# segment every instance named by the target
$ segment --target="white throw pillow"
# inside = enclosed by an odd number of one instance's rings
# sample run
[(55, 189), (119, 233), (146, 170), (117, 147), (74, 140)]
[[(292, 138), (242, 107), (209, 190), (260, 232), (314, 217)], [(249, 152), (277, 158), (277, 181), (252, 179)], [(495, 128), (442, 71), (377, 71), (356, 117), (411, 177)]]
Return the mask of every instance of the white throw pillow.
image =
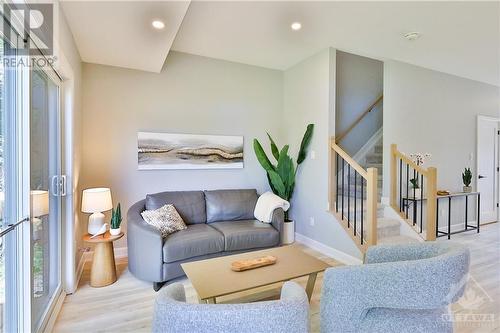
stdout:
[(177, 231), (183, 230), (187, 228), (185, 223), (175, 208), (172, 204), (167, 204), (155, 210), (144, 210), (141, 214), (145, 222), (154, 227), (158, 229), (163, 237), (165, 237)]

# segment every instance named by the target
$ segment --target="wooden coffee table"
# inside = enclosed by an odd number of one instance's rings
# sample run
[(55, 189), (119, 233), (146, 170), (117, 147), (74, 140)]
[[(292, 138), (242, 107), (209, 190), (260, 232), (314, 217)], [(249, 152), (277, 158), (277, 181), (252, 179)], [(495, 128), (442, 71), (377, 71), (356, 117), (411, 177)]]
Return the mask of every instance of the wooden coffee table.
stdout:
[[(181, 266), (197, 292), (200, 300), (207, 303), (216, 303), (216, 297), (222, 296), (255, 288), (289, 280), (304, 276), (309, 276), (306, 288), (307, 295), (310, 301), (312, 295), (317, 274), (322, 271), (331, 266), (326, 263), (304, 252), (298, 247), (293, 245), (287, 246), (210, 259), (181, 264)], [(276, 264), (241, 272), (236, 272), (231, 270), (231, 263), (238, 260), (252, 259), (261, 257), (267, 255), (271, 255), (277, 258)]]

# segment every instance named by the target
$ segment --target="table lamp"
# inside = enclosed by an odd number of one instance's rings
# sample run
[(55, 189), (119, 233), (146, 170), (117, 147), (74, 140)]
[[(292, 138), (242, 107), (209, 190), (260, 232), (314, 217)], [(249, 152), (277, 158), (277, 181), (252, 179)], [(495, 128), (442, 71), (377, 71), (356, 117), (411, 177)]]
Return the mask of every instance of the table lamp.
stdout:
[(82, 212), (87, 213), (93, 213), (89, 216), (88, 227), (88, 233), (93, 235), (97, 233), (105, 223), (105, 215), (101, 212), (107, 211), (112, 209), (112, 203), (111, 192), (109, 188), (91, 188), (83, 191), (82, 202)]
[(49, 214), (49, 192), (44, 190), (30, 190), (31, 210), (31, 216), (33, 221), (37, 220), (41, 217)]

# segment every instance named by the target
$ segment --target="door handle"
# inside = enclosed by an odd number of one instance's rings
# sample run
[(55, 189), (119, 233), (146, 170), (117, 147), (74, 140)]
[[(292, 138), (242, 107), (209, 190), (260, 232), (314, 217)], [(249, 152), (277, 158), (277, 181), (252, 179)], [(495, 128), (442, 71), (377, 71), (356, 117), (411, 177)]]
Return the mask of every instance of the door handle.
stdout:
[(61, 187), (60, 196), (66, 196), (66, 188), (67, 184), (66, 179), (66, 175), (62, 175), (61, 178), (60, 185)]
[(59, 196), (59, 190), (60, 186), (59, 185), (59, 177), (56, 175), (52, 177), (51, 183), (52, 191), (52, 195), (57, 196)]
[(479, 180), (480, 179), (487, 178), (486, 176), (478, 175)]

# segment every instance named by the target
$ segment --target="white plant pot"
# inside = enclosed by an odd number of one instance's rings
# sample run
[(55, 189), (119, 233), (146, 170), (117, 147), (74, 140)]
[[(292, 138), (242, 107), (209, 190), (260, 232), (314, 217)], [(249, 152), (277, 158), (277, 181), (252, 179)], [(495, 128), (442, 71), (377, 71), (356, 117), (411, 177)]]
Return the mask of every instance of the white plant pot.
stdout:
[(294, 242), (295, 240), (295, 222), (293, 221), (285, 221), (284, 223), (282, 235), (282, 239), (281, 240), (282, 244), (290, 244)]
[(416, 198), (421, 198), (421, 190), (420, 188), (416, 189), (411, 188), (409, 192), (410, 195), (408, 196)]
[(121, 232), (121, 227), (120, 227), (116, 229), (109, 228), (111, 229), (109, 230), (111, 235), (114, 236), (116, 236), (120, 234)]

